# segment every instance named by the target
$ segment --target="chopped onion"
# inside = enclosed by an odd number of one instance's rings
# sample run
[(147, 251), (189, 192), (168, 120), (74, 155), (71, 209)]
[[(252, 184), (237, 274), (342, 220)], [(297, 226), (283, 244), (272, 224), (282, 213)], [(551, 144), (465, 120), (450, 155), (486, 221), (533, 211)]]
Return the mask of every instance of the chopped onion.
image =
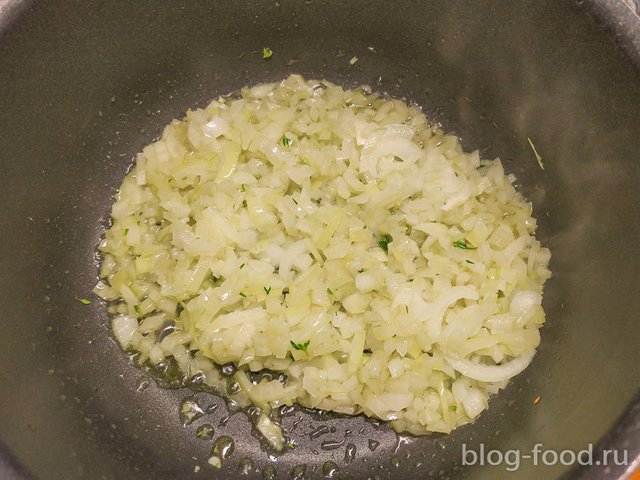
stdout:
[[(464, 153), (458, 139), (433, 126), (418, 107), (361, 89), (346, 90), (329, 82), (308, 82), (295, 74), (281, 82), (243, 89), (238, 97), (214, 100), (205, 108), (190, 110), (184, 120), (170, 122), (159, 140), (144, 148), (121, 186), (112, 209), (112, 223), (99, 247), (103, 259), (95, 292), (113, 303), (113, 332), (122, 347), (140, 352), (140, 360), (157, 365), (172, 358), (182, 372), (224, 392), (231, 381), (235, 384), (231, 397), (238, 406), (257, 406), (256, 427), (275, 450), (284, 448), (282, 427), (272, 421), (269, 412), (282, 405), (298, 404), (348, 414), (361, 413), (392, 422), (395, 429), (419, 434), (445, 432), (472, 421), (488, 406), (488, 398), (529, 364), (539, 342), (538, 328), (543, 324), (542, 287), (549, 274), (549, 252), (535, 238), (531, 206), (517, 193), (499, 160), (481, 160), (478, 152)], [(251, 373), (266, 369), (287, 375), (253, 382)], [(215, 363), (233, 368), (228, 375), (217, 372)]]
[(507, 380), (522, 372), (531, 362), (535, 353), (535, 352), (515, 358), (504, 364), (494, 366), (476, 363), (466, 360), (453, 359), (448, 357), (446, 359), (456, 370), (467, 377), (483, 382), (487, 382), (492, 383)]

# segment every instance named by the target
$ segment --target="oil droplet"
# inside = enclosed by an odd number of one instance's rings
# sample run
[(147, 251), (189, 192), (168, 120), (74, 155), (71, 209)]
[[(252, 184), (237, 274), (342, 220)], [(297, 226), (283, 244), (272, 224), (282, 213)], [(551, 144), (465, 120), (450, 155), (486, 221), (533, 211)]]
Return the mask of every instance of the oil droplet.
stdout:
[(262, 475), (265, 480), (272, 480), (275, 478), (276, 474), (276, 469), (271, 465), (267, 465), (262, 471)]
[(406, 436), (398, 435), (396, 445), (393, 451), (394, 454), (398, 452), (402, 445), (407, 445), (411, 443), (412, 443), (412, 439)]
[(211, 455), (209, 459), (208, 458), (208, 463), (216, 468), (221, 468), (222, 464), (222, 460), (226, 459), (231, 456), (234, 450), (234, 442), (230, 437), (226, 436), (220, 436), (214, 443), (211, 451)]
[(217, 456), (222, 459), (227, 459), (233, 454), (235, 447), (233, 439), (230, 437), (225, 435), (218, 438), (214, 443), (212, 449), (212, 454)]
[(381, 442), (371, 439), (368, 440), (368, 445), (369, 449), (373, 452), (379, 447), (380, 443)]
[(199, 405), (194, 397), (189, 397), (184, 400), (180, 407), (180, 418), (182, 422), (185, 426), (190, 424), (202, 416), (204, 412)]
[(306, 469), (306, 465), (302, 464), (295, 466), (291, 472), (291, 479), (294, 480), (304, 480), (305, 478)]
[(382, 423), (380, 420), (370, 417), (368, 417), (364, 420), (371, 424), (377, 429), (381, 427)]
[(348, 443), (345, 450), (344, 460), (345, 464), (349, 464), (355, 459), (357, 450), (355, 444), (351, 443)]
[(136, 390), (137, 392), (141, 392), (145, 390), (150, 384), (149, 380), (145, 378), (140, 378), (142, 379), (139, 379), (136, 385)]
[(313, 430), (309, 435), (310, 438), (313, 439), (317, 438), (325, 434), (329, 433), (329, 428), (325, 425), (323, 425)]
[(293, 412), (295, 408), (294, 406), (289, 406), (285, 405), (280, 408), (280, 413), (283, 417), (284, 416), (288, 415)]
[(235, 401), (231, 399), (230, 398), (227, 402), (227, 410), (232, 414), (241, 411), (241, 408), (239, 404)]
[(344, 444), (345, 440), (343, 437), (343, 439), (339, 441), (335, 440), (327, 440), (322, 442), (321, 445), (321, 449), (326, 450), (334, 450), (341, 447)]
[(205, 380), (206, 380), (206, 376), (201, 372), (199, 372), (188, 379), (188, 384), (191, 386), (195, 387), (203, 385)]
[(334, 478), (336, 477), (339, 470), (339, 469), (338, 465), (334, 462), (330, 461), (326, 461), (323, 465), (322, 467), (322, 471), (325, 477), (328, 478)]
[(200, 426), (199, 426), (196, 431), (196, 437), (207, 440), (213, 438), (215, 431), (213, 426), (209, 424), (204, 424)]
[(251, 472), (254, 466), (253, 461), (249, 458), (245, 458), (240, 461), (239, 468), (238, 468), (241, 475), (249, 475)]
[(303, 418), (302, 416), (301, 416), (294, 421), (290, 430), (295, 430), (300, 423), (302, 422)]

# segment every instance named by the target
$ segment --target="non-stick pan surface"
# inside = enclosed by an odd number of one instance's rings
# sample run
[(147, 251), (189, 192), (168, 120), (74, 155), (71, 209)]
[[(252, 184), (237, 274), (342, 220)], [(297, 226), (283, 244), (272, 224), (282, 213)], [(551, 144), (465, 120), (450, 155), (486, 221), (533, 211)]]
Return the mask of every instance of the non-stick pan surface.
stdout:
[[(629, 406), (640, 382), (640, 289), (640, 76), (608, 31), (583, 6), (567, 1), (287, 1), (39, 1), (15, 17), (16, 0), (0, 5), (4, 31), (0, 40), (0, 441), (1, 478), (70, 479), (173, 479), (237, 478), (250, 461), (249, 478), (267, 478), (272, 467), (277, 478), (290, 478), (306, 464), (306, 478), (322, 478), (334, 461), (344, 478), (552, 479), (578, 472), (573, 466), (537, 466), (524, 459), (516, 472), (508, 472), (505, 466), (462, 466), (462, 448), (530, 451), (539, 442), (547, 449), (578, 451), (602, 439)], [(107, 223), (113, 196), (137, 152), (161, 133), (164, 124), (212, 98), (252, 83), (280, 80), (292, 72), (351, 86), (362, 84), (419, 103), (431, 117), (461, 137), (466, 149), (479, 149), (487, 157), (500, 156), (534, 206), (541, 241), (552, 250), (553, 277), (544, 296), (548, 319), (536, 361), (498, 396), (478, 421), (447, 436), (399, 438), (389, 427), (354, 418), (295, 411), (283, 420), (298, 447), (273, 460), (262, 449), (243, 414), (228, 415), (221, 399), (198, 392), (197, 396), (205, 406), (220, 405), (215, 412), (184, 428), (177, 413), (181, 400), (194, 392), (143, 386), (148, 376), (132, 366), (111, 337), (104, 305), (89, 293), (96, 282), (96, 246)], [(235, 451), (219, 471), (206, 463), (212, 443), (195, 437), (195, 427), (206, 422), (235, 440)], [(638, 435), (627, 421), (626, 439), (630, 457), (637, 455)], [(542, 172), (526, 140), (531, 137), (546, 163)], [(355, 459), (349, 463), (344, 458), (349, 443), (356, 447)], [(260, 57), (264, 45), (275, 51), (270, 61)], [(77, 298), (92, 298), (92, 305), (82, 305)], [(613, 466), (613, 476), (626, 468)]]

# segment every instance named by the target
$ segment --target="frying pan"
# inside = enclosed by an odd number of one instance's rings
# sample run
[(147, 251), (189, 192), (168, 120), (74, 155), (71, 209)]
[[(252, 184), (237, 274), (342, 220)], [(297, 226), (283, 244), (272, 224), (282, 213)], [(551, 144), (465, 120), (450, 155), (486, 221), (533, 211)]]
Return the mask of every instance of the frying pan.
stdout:
[[(640, 454), (639, 408), (640, 352), (640, 74), (637, 68), (638, 22), (632, 1), (558, 1), (350, 1), (326, 0), (37, 2), (5, 1), (0, 3), (0, 206), (0, 479), (129, 479), (274, 478), (432, 478), (489, 479), (627, 478)], [(296, 409), (282, 419), (297, 447), (280, 456), (266, 453), (242, 412), (230, 415), (221, 399), (205, 392), (161, 388), (123, 354), (112, 338), (105, 305), (90, 293), (97, 278), (96, 247), (108, 221), (112, 198), (137, 152), (160, 135), (164, 124), (213, 98), (249, 84), (282, 79), (292, 72), (353, 87), (362, 84), (420, 104), (434, 120), (461, 137), (466, 150), (479, 149), (484, 157), (500, 157), (534, 207), (539, 223), (538, 238), (551, 249), (553, 278), (547, 283), (544, 303), (548, 316), (538, 354), (530, 368), (490, 401), (490, 408), (477, 421), (446, 436), (406, 437), (372, 421)], [(464, 465), (462, 449), (530, 452), (537, 443), (550, 450), (626, 449), (628, 465), (537, 465), (523, 459), (517, 470), (508, 472), (507, 465)], [(235, 450), (218, 471), (206, 463), (213, 441), (224, 434), (235, 440)], [(182, 399), (193, 395), (209, 413), (185, 428), (177, 414)], [(217, 430), (212, 441), (195, 437), (195, 428), (208, 422)], [(526, 140), (531, 138), (546, 163), (542, 172)], [(260, 58), (264, 45), (275, 51), (270, 61)], [(77, 298), (91, 298), (85, 306)]]

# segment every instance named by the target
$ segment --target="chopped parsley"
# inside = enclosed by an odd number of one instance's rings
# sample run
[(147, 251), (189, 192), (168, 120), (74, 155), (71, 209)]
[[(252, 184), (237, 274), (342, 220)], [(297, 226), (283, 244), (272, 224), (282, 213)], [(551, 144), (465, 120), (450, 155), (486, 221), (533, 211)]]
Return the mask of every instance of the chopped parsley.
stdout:
[(92, 302), (86, 299), (82, 298), (77, 300), (84, 305), (88, 305), (92, 303)]
[(239, 291), (239, 295), (245, 298), (247, 297), (247, 294), (246, 293), (241, 291), (240, 293)]
[(268, 59), (272, 57), (273, 55), (273, 51), (268, 47), (263, 47), (262, 52), (262, 58), (264, 59)]
[(378, 241), (378, 246), (386, 252), (388, 253), (388, 244), (392, 242), (393, 240), (392, 236), (388, 234), (383, 234), (382, 239)]
[(451, 411), (456, 412), (457, 410), (457, 405), (453, 404), (455, 405), (450, 405), (449, 408)]
[(133, 308), (134, 308), (135, 312), (139, 314), (141, 313), (141, 310), (140, 305), (136, 304)]
[(242, 263), (239, 268), (239, 269), (243, 269), (245, 267), (245, 263)]
[(453, 246), (457, 248), (463, 249), (467, 249), (471, 250), (476, 249), (478, 248), (474, 246), (465, 239), (466, 240), (457, 240), (453, 242)]
[(308, 347), (310, 343), (310, 340), (308, 340), (303, 343), (296, 343), (292, 341), (290, 341), (291, 345), (294, 349), (299, 350), (306, 352)]
[(364, 355), (370, 355), (372, 354), (372, 350), (367, 348), (368, 349), (364, 349), (363, 352)]
[(263, 288), (267, 295), (269, 295), (272, 289), (272, 287), (263, 287)]
[(283, 146), (290, 147), (293, 143), (294, 142), (285, 135), (287, 134), (283, 134), (282, 139), (281, 137), (281, 142)]
[(129, 230), (129, 228), (125, 228), (124, 231), (124, 236), (126, 236), (128, 234)]
[(326, 290), (329, 295), (333, 295), (334, 292), (329, 288), (328, 289), (328, 286)]
[(245, 184), (241, 184), (240, 191), (242, 192), (246, 192), (246, 188)]
[(298, 206), (298, 203), (293, 197), (292, 200), (296, 206), (297, 204)]
[(467, 261), (465, 262), (470, 264), (474, 264), (476, 263), (468, 259), (464, 261)]

